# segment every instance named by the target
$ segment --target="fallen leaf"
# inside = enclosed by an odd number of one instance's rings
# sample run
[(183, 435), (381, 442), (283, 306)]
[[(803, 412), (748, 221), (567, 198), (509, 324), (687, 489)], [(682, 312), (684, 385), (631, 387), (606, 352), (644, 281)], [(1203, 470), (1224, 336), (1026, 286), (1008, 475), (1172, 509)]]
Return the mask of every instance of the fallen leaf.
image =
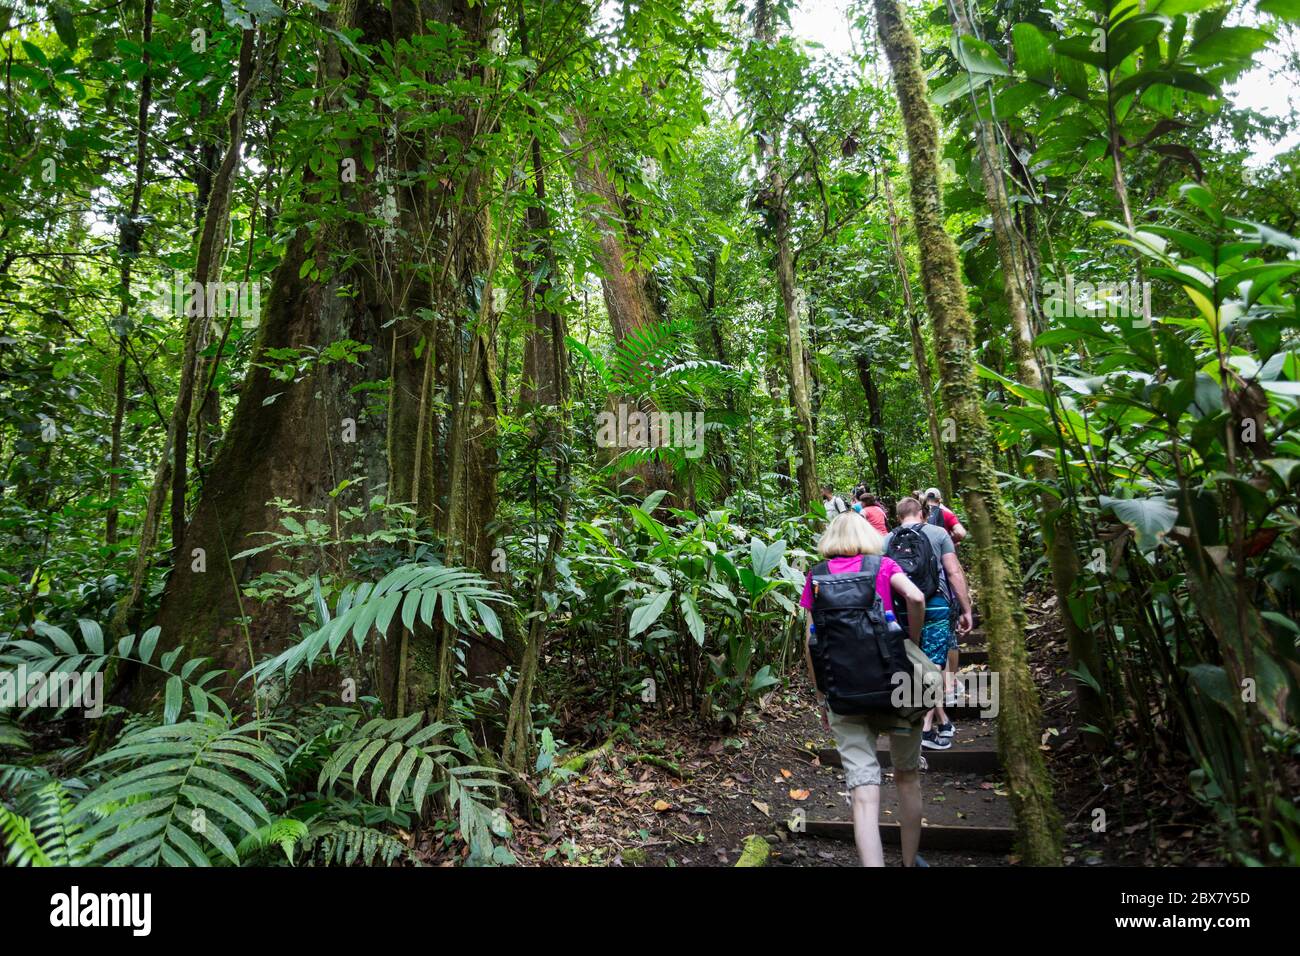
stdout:
[(788, 779), (793, 776), (792, 772), (784, 768), (780, 768), (780, 773), (784, 778)]
[(789, 796), (792, 800), (801, 801), (806, 800), (810, 795), (810, 791), (805, 789), (791, 789), (789, 792)]
[(770, 816), (770, 809), (768, 804), (755, 800), (751, 801), (751, 805), (760, 812), (766, 816)]
[(653, 808), (658, 812), (664, 812), (670, 810), (672, 805), (662, 799), (659, 799), (653, 804)]

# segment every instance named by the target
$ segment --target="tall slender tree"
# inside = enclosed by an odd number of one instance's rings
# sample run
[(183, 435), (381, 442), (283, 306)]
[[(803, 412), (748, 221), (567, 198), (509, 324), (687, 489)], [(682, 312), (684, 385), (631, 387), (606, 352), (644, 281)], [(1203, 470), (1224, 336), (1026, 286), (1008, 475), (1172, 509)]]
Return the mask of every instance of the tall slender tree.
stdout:
[(1039, 699), (1028, 665), (1024, 634), (1025, 617), (1015, 524), (1003, 503), (992, 459), (993, 444), (973, 366), (973, 325), (959, 272), (956, 245), (945, 229), (938, 169), (939, 133), (929, 101), (917, 43), (897, 0), (873, 0), (878, 33), (892, 71), (907, 139), (912, 209), (927, 309), (933, 323), (944, 405), (956, 424), (955, 479), (970, 525), (991, 664), (999, 677), (998, 747), (1009, 785), (1022, 853), (1031, 865), (1059, 865), (1061, 861), (1061, 830), (1050, 782), (1039, 747)]
[[(1044, 379), (1034, 345), (1035, 333), (1031, 287), (1031, 268), (1025, 244), (1016, 226), (1007, 192), (1003, 161), (1004, 153), (992, 113), (992, 100), (987, 104), (976, 100), (975, 130), (981, 179), (991, 216), (992, 228), (1010, 320), (1015, 370), (1020, 383), (1044, 392)], [(1039, 521), (1052, 580), (1062, 608), (1061, 618), (1073, 664), (1098, 682), (1103, 676), (1097, 644), (1091, 631), (1075, 619), (1076, 609), (1086, 606), (1077, 600), (1080, 566), (1071, 509), (1062, 508), (1062, 497), (1053, 489), (1059, 478), (1055, 460), (1039, 455), (1030, 456), (1030, 465), (1041, 489), (1038, 498)], [(1082, 718), (1095, 726), (1105, 726), (1107, 720), (1100, 696), (1087, 681), (1078, 680), (1075, 687)], [(974, 34), (962, 0), (947, 0), (958, 40)], [(1090, 745), (1098, 746), (1102, 737), (1089, 734)]]

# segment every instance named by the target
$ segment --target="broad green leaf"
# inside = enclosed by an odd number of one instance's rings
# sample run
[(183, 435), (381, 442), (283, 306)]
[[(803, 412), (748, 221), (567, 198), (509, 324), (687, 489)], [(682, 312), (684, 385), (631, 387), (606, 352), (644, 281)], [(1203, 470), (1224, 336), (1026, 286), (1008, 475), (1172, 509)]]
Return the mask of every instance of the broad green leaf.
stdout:
[(636, 608), (631, 615), (629, 622), (629, 637), (634, 637), (646, 630), (657, 621), (667, 606), (672, 594), (672, 589), (657, 592), (647, 603)]

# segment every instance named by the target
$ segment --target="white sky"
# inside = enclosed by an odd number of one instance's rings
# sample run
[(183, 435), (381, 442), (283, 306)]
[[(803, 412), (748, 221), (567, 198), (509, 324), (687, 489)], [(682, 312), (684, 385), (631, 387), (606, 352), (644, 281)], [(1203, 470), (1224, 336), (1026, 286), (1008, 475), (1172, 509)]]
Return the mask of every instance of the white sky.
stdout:
[[(1286, 117), (1300, 105), (1300, 90), (1278, 82), (1276, 75), (1284, 59), (1274, 44), (1258, 56), (1258, 65), (1226, 91), (1237, 106), (1250, 108), (1272, 117)], [(803, 0), (791, 15), (792, 29), (795, 35), (805, 40), (820, 43), (828, 53), (844, 55), (851, 53), (855, 38), (847, 13), (849, 0)], [(1295, 147), (1300, 141), (1300, 131), (1295, 131), (1278, 143), (1257, 140), (1251, 144), (1253, 155), (1252, 167), (1265, 165), (1280, 153)], [(1257, 18), (1247, 13), (1241, 17), (1241, 22), (1256, 23)]]

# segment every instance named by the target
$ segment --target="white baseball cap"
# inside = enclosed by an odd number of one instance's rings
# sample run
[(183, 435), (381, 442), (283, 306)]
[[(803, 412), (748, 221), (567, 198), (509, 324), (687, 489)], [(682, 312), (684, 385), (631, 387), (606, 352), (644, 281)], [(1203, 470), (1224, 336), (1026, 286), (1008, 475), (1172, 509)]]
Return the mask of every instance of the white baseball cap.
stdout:
[(926, 490), (923, 496), (925, 500), (933, 499), (936, 501), (942, 501), (942, 496), (940, 490), (937, 488), (931, 487)]

